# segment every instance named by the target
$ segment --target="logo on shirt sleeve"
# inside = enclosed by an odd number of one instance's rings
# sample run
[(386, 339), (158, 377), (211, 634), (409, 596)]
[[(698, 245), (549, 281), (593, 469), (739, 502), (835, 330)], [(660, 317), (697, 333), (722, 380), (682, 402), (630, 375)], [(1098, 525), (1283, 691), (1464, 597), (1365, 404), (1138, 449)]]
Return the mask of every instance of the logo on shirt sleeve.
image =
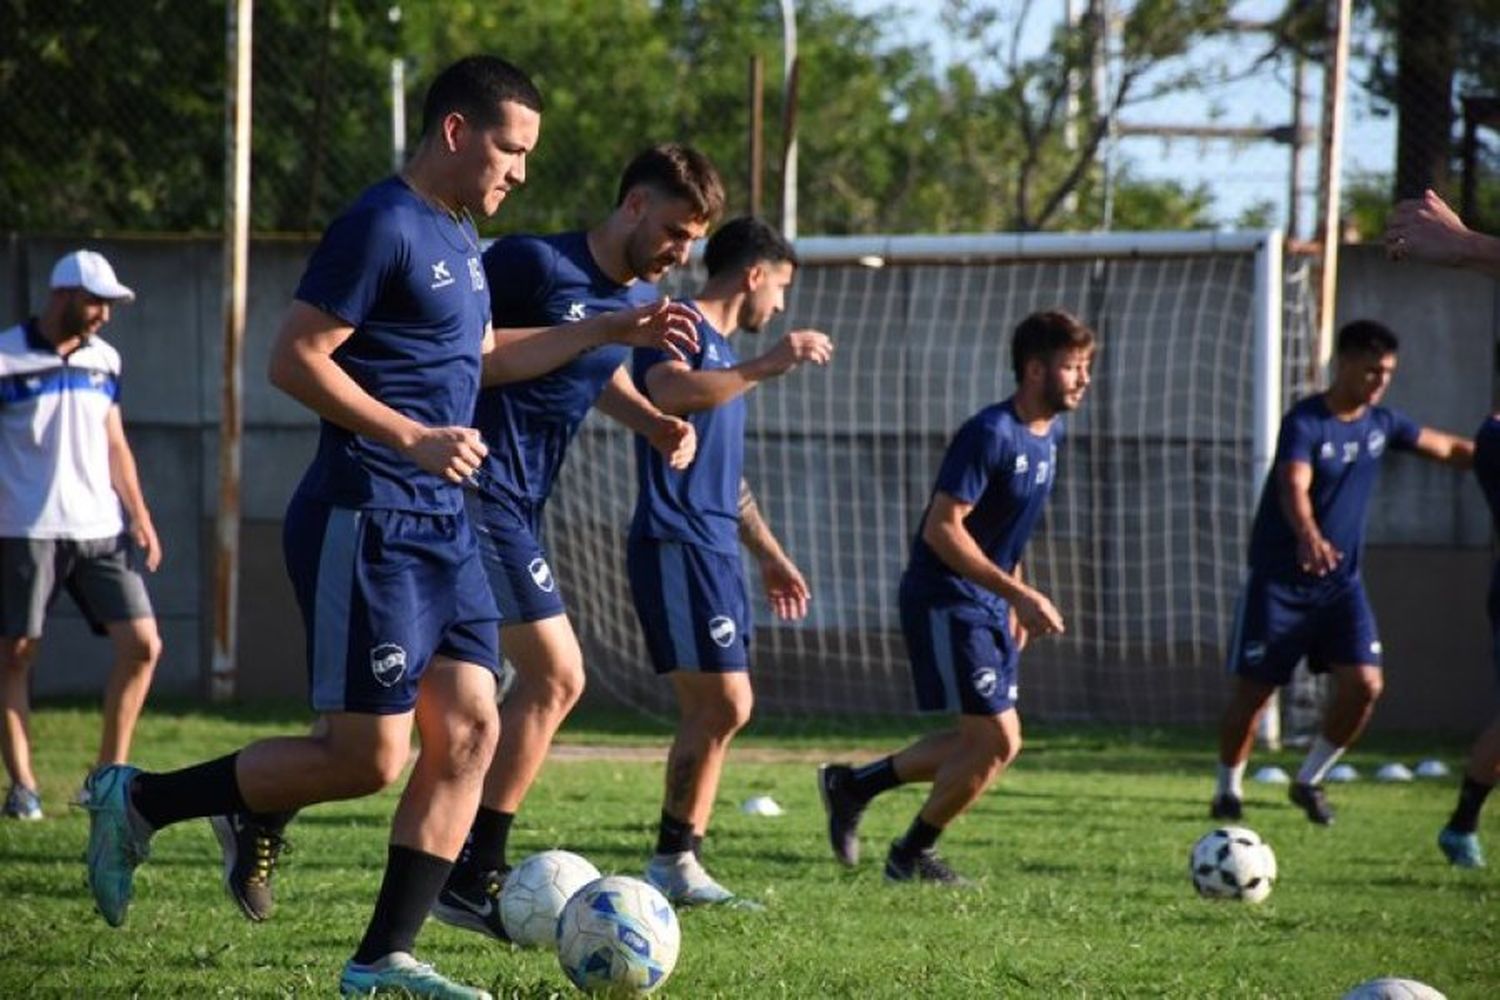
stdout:
[(536, 557), (528, 564), (528, 571), (535, 585), (543, 592), (550, 593), (555, 589), (555, 580), (548, 564), (542, 557)]
[(1386, 435), (1380, 429), (1374, 429), (1368, 434), (1366, 445), (1368, 453), (1373, 457), (1377, 457), (1381, 455), (1385, 448), (1387, 441)]

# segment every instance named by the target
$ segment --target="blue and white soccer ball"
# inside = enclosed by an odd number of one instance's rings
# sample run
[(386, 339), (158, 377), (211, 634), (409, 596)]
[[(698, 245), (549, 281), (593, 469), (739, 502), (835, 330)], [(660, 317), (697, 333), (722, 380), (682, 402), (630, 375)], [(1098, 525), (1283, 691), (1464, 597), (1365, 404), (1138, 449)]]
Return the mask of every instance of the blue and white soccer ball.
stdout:
[(1254, 831), (1241, 827), (1220, 827), (1206, 834), (1194, 844), (1190, 857), (1190, 870), (1194, 886), (1203, 898), (1232, 899), (1255, 903), (1262, 901), (1270, 894), (1277, 875), (1277, 867), (1274, 852)]
[(601, 876), (596, 867), (585, 858), (564, 850), (548, 850), (528, 857), (508, 873), (504, 881), (499, 900), (502, 923), (511, 940), (520, 946), (555, 948), (557, 920), (565, 904), (577, 890)]
[(572, 983), (586, 992), (624, 997), (648, 994), (666, 980), (674, 968), (680, 948), (680, 925), (671, 904), (656, 888), (638, 879), (619, 875), (602, 877), (582, 887), (565, 905), (555, 927), (559, 964)]
[(1418, 981), (1401, 978), (1388, 977), (1371, 980), (1360, 984), (1344, 995), (1343, 1000), (1446, 1000), (1444, 994), (1432, 987)]

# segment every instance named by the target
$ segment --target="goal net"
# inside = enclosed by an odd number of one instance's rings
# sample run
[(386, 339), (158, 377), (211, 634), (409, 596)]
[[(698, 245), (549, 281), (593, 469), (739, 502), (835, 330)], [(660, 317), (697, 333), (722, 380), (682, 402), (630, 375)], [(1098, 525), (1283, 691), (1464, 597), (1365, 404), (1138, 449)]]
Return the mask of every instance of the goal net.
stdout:
[[(963, 419), (1012, 392), (1010, 332), (1032, 310), (1062, 307), (1084, 318), (1100, 335), (1093, 384), (1081, 409), (1070, 416), (1051, 503), (1026, 555), (1027, 575), (1049, 594), (1069, 622), (1067, 635), (1032, 644), (1023, 658), (1020, 695), (1028, 717), (1137, 723), (1209, 721), (1222, 707), (1224, 661), (1255, 497), (1271, 456), (1282, 407), (1310, 375), (1314, 328), (1305, 272), (1283, 269), (1279, 232), (813, 238), (798, 241), (801, 266), (782, 319), (769, 333), (736, 337), (740, 357), (756, 355), (785, 328), (816, 327), (832, 335), (837, 351), (829, 367), (800, 369), (749, 394), (745, 473), (772, 527), (812, 586), (811, 613), (801, 623), (776, 622), (762, 596), (757, 568), (747, 558), (747, 580), (757, 616), (751, 660), (759, 714), (911, 712), (910, 681), (896, 608), (897, 584), (945, 446)], [(625, 540), (636, 494), (630, 442), (626, 431), (594, 414), (580, 432), (548, 510), (547, 542), (586, 656), (591, 684), (644, 711), (670, 711), (671, 688), (652, 673), (629, 596), (624, 569)], [(685, 273), (678, 284), (690, 292), (699, 275)]]

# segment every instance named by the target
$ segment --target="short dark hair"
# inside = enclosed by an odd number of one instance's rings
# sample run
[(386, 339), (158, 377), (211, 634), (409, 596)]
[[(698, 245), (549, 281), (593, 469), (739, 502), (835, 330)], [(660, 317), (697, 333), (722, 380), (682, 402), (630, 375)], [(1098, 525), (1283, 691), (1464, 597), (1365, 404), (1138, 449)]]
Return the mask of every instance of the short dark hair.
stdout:
[(1095, 334), (1087, 325), (1069, 313), (1060, 309), (1034, 312), (1019, 323), (1014, 332), (1012, 342), (1012, 355), (1013, 369), (1018, 383), (1022, 381), (1026, 362), (1037, 359), (1047, 362), (1056, 352), (1067, 350), (1089, 350), (1095, 347)]
[(1371, 354), (1382, 356), (1396, 353), (1399, 348), (1399, 338), (1391, 329), (1375, 320), (1360, 319), (1348, 323), (1339, 330), (1336, 341), (1336, 353), (1341, 356), (1356, 354)]
[(538, 113), (544, 109), (541, 94), (525, 72), (502, 58), (489, 55), (472, 55), (459, 60), (441, 71), (428, 88), (423, 103), (422, 134), (426, 136), (436, 130), (448, 113), (459, 112), (476, 127), (485, 128), (498, 124), (500, 117), (499, 106), (505, 102), (518, 103)]
[(639, 153), (626, 167), (621, 178), (616, 205), (620, 205), (633, 188), (644, 185), (662, 194), (688, 201), (697, 216), (711, 223), (722, 213), (725, 199), (722, 181), (711, 160), (704, 154), (686, 145), (671, 143), (655, 145)]
[(704, 264), (710, 277), (763, 262), (768, 263), (790, 262), (794, 267), (799, 263), (794, 247), (778, 230), (760, 218), (753, 216), (740, 216), (726, 222), (708, 239), (704, 253)]

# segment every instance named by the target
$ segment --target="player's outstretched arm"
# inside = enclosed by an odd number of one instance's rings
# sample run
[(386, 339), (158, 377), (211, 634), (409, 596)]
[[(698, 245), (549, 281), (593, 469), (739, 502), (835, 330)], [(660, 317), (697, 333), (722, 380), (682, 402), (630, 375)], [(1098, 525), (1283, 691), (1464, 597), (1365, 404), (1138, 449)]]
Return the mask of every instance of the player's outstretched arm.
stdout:
[(944, 564), (952, 571), (1005, 599), (1015, 612), (1019, 624), (1026, 633), (1038, 636), (1064, 633), (1065, 624), (1061, 614), (1045, 595), (1025, 584), (1018, 573), (1008, 573), (988, 558), (963, 522), (974, 506), (946, 493), (937, 492), (922, 525), (922, 538)]
[(661, 411), (637, 390), (622, 365), (606, 384), (595, 403), (595, 407), (633, 432), (645, 438), (648, 443), (665, 457), (671, 468), (681, 470), (689, 466), (695, 456), (697, 440), (695, 428), (689, 422)]
[(1299, 461), (1283, 461), (1276, 468), (1275, 473), (1280, 507), (1297, 540), (1297, 553), (1298, 565), (1303, 571), (1316, 576), (1324, 576), (1337, 567), (1343, 556), (1323, 535), (1315, 519), (1310, 493), (1313, 476), (1311, 463)]
[(783, 620), (800, 620), (806, 616), (811, 596), (809, 587), (800, 571), (787, 555), (762, 515), (747, 481), (741, 478), (739, 497), (739, 533), (741, 541), (757, 558), (765, 591), (774, 614)]
[(668, 361), (657, 364), (647, 372), (646, 385), (651, 398), (666, 412), (680, 415), (718, 407), (743, 394), (767, 379), (783, 375), (804, 363), (825, 364), (831, 359), (833, 348), (828, 336), (813, 330), (800, 330), (791, 332), (764, 354), (728, 368), (695, 370), (683, 362)]
[(366, 392), (332, 359), (333, 352), (353, 334), (353, 328), (342, 320), (304, 302), (294, 301), (279, 331), (271, 353), (267, 374), (271, 383), (329, 422), (398, 450), (424, 470), (458, 484), (473, 475), (487, 451), (476, 429), (464, 427), (429, 428), (402, 414)]
[(120, 406), (116, 404), (110, 408), (106, 421), (106, 431), (111, 485), (120, 499), (129, 521), (129, 533), (145, 555), (145, 567), (153, 573), (160, 566), (162, 551), (139, 481), (136, 463), (125, 434)]
[(603, 313), (584, 319), (549, 327), (496, 329), (493, 347), (484, 354), (481, 381), (486, 386), (531, 379), (555, 370), (587, 351), (609, 343), (662, 350), (681, 358), (697, 349), (696, 314), (686, 306), (664, 299), (634, 308)]
[(1423, 457), (1464, 470), (1472, 469), (1474, 454), (1474, 442), (1470, 439), (1425, 427), (1420, 432), (1412, 449)]
[(1436, 193), (1429, 189), (1419, 198), (1403, 200), (1395, 206), (1388, 221), (1384, 242), (1389, 256), (1396, 261), (1410, 259), (1447, 266), (1465, 268), (1500, 277), (1500, 239), (1470, 230)]

